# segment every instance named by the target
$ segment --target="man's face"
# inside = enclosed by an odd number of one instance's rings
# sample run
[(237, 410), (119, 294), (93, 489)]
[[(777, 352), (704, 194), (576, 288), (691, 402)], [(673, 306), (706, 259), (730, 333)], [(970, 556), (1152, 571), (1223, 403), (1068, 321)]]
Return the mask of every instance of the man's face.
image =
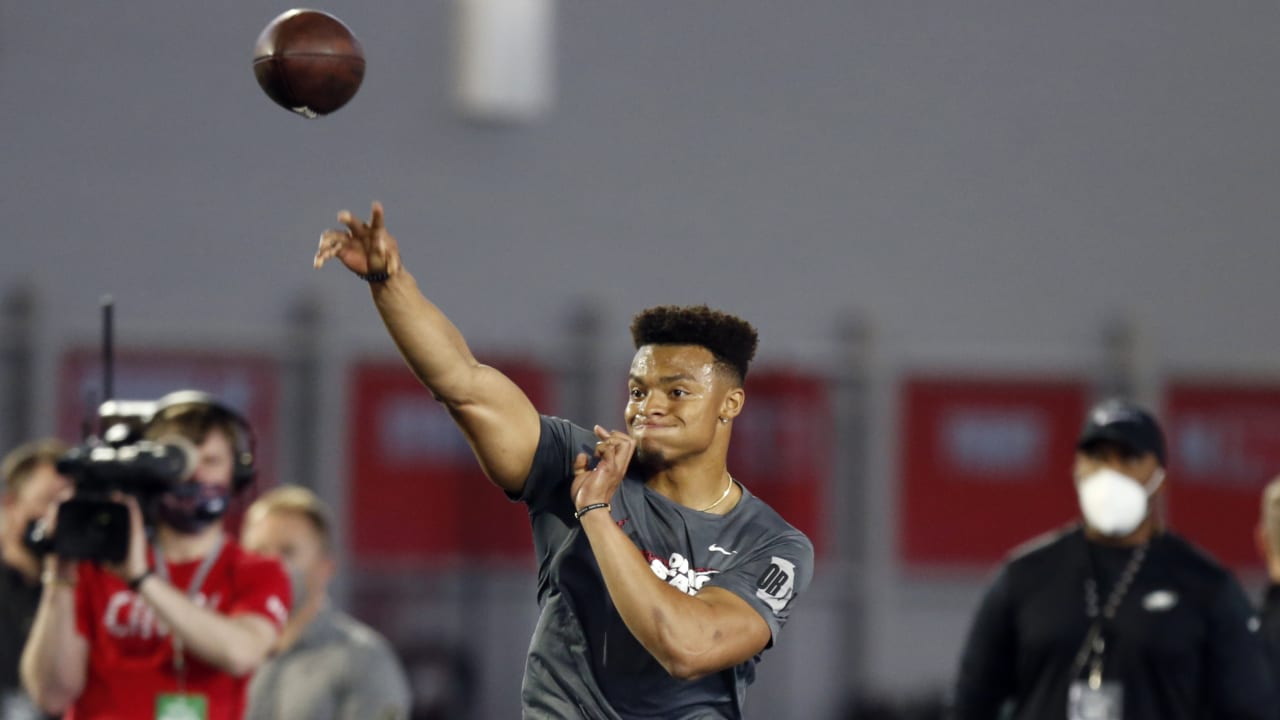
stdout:
[(192, 478), (196, 482), (208, 485), (222, 487), (231, 487), (234, 473), (234, 450), (230, 439), (221, 431), (216, 429), (209, 432), (205, 438), (197, 447), (198, 455), (197, 466)]
[(300, 513), (284, 510), (270, 510), (265, 512), (251, 512), (242, 531), (242, 543), (245, 548), (255, 553), (280, 560), (304, 581), (306, 599), (324, 591), (332, 574), (332, 561), (319, 532), (309, 519)]
[(196, 447), (195, 467), (191, 478), (157, 497), (155, 506), (156, 522), (182, 534), (201, 533), (212, 524), (221, 525), (223, 511), (230, 496), (234, 473), (233, 447), (230, 437), (218, 430), (212, 430)]
[(625, 417), (630, 433), (636, 441), (636, 455), (642, 462), (664, 464), (706, 449), (714, 437), (719, 418), (724, 409), (727, 394), (733, 390), (730, 381), (716, 369), (714, 356), (707, 348), (691, 345), (645, 345), (636, 352), (630, 369), (629, 394)]
[(4, 525), (6, 535), (20, 537), (30, 522), (43, 516), (55, 500), (65, 491), (71, 487), (70, 481), (58, 473), (52, 463), (39, 463), (16, 492), (5, 494), (3, 501)]

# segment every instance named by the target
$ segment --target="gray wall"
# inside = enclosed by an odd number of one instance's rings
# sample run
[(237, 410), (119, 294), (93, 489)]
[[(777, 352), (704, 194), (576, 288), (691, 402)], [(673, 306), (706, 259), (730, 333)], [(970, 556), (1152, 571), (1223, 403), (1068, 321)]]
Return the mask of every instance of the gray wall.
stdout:
[[(320, 301), (327, 321), (321, 376), (340, 388), (345, 358), (391, 350), (359, 283), (333, 267), (317, 274), (309, 266), (316, 239), (336, 211), (382, 199), (411, 269), (479, 349), (524, 349), (557, 359), (564, 318), (575, 303), (595, 303), (608, 321), (609, 362), (626, 362), (628, 314), (651, 303), (706, 301), (743, 314), (760, 326), (765, 360), (831, 367), (839, 361), (832, 332), (850, 313), (867, 317), (876, 334), (866, 564), (836, 570), (795, 632), (818, 656), (780, 649), (761, 675), (814, 713), (835, 703), (845, 649), (825, 646), (821, 620), (839, 617), (842, 593), (865, 594), (872, 620), (862, 678), (873, 686), (904, 690), (944, 682), (982, 578), (908, 577), (892, 561), (894, 381), (906, 368), (1092, 369), (1098, 365), (1098, 328), (1116, 314), (1134, 318), (1142, 328), (1149, 372), (1183, 368), (1280, 374), (1277, 192), (1280, 188), (1277, 5), (1175, 1), (1043, 3), (987, 2), (561, 2), (557, 107), (546, 123), (524, 127), (476, 127), (456, 118), (449, 101), (451, 5), (443, 2), (328, 2), (359, 34), (369, 59), (366, 83), (349, 108), (310, 123), (272, 106), (250, 73), (251, 47), (261, 26), (286, 6), (266, 3), (0, 2), (0, 213), (4, 220), (0, 290), (34, 283), (40, 299), (37, 429), (52, 429), (53, 361), (64, 344), (94, 339), (98, 295), (116, 296), (122, 338), (138, 343), (282, 349), (278, 333), (288, 307), (303, 295)], [(340, 438), (346, 399), (335, 390), (322, 401), (321, 431)], [(337, 447), (319, 450), (328, 468), (344, 467)], [(340, 497), (341, 477), (321, 478)]]
[(217, 9), (188, 3), (135, 0), (128, 3), (3, 3), (0, 18), (0, 121), (5, 131), (1, 196), (8, 227), (1, 282), (32, 274), (46, 289), (57, 323), (83, 329), (96, 294), (111, 289), (132, 322), (165, 331), (237, 334), (271, 321), (286, 295), (314, 286), (326, 294), (343, 330), (367, 340), (380, 336), (355, 283), (310, 272), (311, 247), (336, 210), (383, 199), (412, 266), (476, 341), (517, 345), (546, 334), (549, 313), (510, 310), (563, 308), (576, 295), (598, 296), (619, 319), (648, 302), (706, 300), (743, 312), (762, 326), (767, 354), (784, 357), (822, 346), (831, 311), (852, 307), (871, 310), (885, 333), (904, 342), (1078, 342), (1114, 307), (1130, 308), (1149, 322), (1172, 358), (1269, 353), (1279, 343), (1271, 319), (1280, 244), (1271, 241), (1278, 183), (1276, 6), (1185, 2), (1089, 3), (561, 3), (558, 108), (547, 124), (519, 129), (479, 129), (456, 121), (449, 108), (449, 5), (441, 2), (331, 3), (364, 39), (370, 64), (366, 84), (351, 106), (328, 119), (308, 123), (269, 104), (249, 72), (252, 41), (277, 6), (243, 3)]

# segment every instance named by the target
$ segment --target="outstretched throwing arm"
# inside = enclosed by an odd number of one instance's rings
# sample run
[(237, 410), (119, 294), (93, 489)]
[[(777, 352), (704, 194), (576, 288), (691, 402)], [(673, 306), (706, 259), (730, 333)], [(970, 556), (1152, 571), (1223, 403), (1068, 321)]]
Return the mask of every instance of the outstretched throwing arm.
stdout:
[(413, 372), (446, 408), (465, 435), (486, 475), (496, 484), (512, 494), (521, 492), (539, 441), (540, 427), (539, 414), (523, 391), (501, 372), (476, 360), (459, 330), (435, 304), (426, 299), (413, 276), (404, 268), (395, 238), (385, 229), (382, 205), (375, 201), (369, 223), (344, 210), (337, 216), (344, 229), (330, 229), (323, 232), (314, 260), (316, 269), (332, 258), (369, 281), (373, 300), (389, 333)]

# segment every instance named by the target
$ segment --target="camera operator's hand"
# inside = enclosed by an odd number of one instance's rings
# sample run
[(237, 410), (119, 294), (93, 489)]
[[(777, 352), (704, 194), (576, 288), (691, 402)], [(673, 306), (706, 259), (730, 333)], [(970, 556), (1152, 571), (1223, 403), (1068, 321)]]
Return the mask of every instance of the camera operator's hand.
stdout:
[[(69, 559), (63, 559), (52, 552), (48, 552), (44, 557), (44, 575), (42, 579), (45, 583), (57, 581), (67, 585), (74, 585), (76, 580), (78, 561)], [(71, 498), (74, 490), (68, 489), (63, 491), (51, 502), (44, 515), (39, 521), (44, 537), (51, 538), (55, 536), (57, 525), (58, 514), (62, 503)]]
[(373, 202), (370, 222), (366, 223), (345, 210), (338, 214), (339, 221), (347, 227), (344, 231), (331, 229), (323, 231), (313, 263), (314, 267), (319, 268), (330, 258), (336, 258), (350, 270), (358, 274), (379, 276), (384, 273), (389, 277), (400, 271), (401, 265), (397, 242), (384, 226), (383, 209), (380, 203)]
[(137, 500), (134, 496), (121, 493), (114, 493), (111, 498), (127, 507), (130, 518), (130, 536), (129, 545), (125, 560), (119, 564), (110, 564), (106, 566), (109, 571), (127, 583), (139, 577), (149, 569), (147, 554), (148, 546), (142, 513)]

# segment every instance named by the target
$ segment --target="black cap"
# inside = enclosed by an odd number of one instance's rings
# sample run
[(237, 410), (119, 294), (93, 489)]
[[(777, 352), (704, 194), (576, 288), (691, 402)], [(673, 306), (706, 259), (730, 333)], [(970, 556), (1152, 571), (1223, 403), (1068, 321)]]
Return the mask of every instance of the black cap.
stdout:
[(1121, 399), (1109, 399), (1094, 406), (1089, 412), (1077, 443), (1077, 449), (1085, 450), (1089, 446), (1102, 441), (1113, 442), (1141, 454), (1151, 453), (1155, 455), (1161, 466), (1166, 466), (1167, 456), (1164, 435), (1158, 423), (1149, 412), (1137, 405)]

